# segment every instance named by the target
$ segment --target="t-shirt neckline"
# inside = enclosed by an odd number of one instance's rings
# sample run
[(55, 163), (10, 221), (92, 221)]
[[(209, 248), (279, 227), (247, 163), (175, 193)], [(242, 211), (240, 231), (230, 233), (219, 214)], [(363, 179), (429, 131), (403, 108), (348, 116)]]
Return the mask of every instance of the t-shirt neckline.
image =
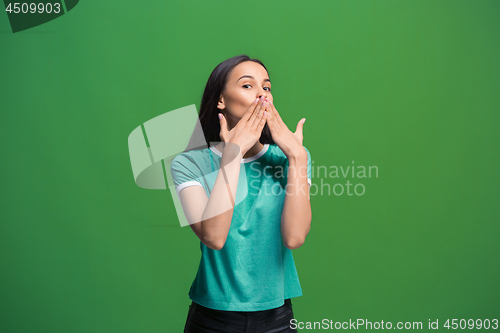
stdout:
[[(247, 158), (243, 158), (241, 162), (242, 163), (247, 163), (255, 160), (264, 155), (267, 150), (268, 150), (269, 144), (264, 144), (263, 148), (255, 155)], [(217, 149), (216, 150), (215, 146), (210, 146), (210, 149), (216, 154), (221, 157), (222, 157), (222, 153)]]

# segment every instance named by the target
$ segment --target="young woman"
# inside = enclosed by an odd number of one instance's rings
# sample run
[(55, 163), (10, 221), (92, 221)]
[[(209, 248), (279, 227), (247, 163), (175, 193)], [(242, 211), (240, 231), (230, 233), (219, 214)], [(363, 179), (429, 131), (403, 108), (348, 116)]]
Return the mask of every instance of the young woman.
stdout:
[(295, 132), (291, 132), (284, 123), (274, 105), (269, 75), (265, 66), (258, 60), (242, 55), (227, 60), (218, 65), (210, 75), (201, 102), (199, 117), (208, 148), (185, 151), (172, 160), (171, 170), (178, 195), (191, 228), (199, 239), (202, 254), (198, 271), (189, 292), (191, 302), (184, 332), (259, 332), (293, 332), (289, 321), (294, 318), (290, 298), (301, 296), (302, 292), (291, 250), (302, 246), (310, 229), (311, 213), (309, 195), (311, 160), (309, 152), (302, 144), (304, 118), (299, 121)]

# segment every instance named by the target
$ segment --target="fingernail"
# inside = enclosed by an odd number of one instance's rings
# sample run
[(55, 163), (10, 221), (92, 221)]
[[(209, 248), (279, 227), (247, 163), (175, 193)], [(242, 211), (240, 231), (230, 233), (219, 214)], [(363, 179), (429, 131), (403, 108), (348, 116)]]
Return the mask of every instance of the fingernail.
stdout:
[(264, 99), (264, 97), (262, 95), (260, 98), (260, 101), (263, 101)]
[(267, 112), (265, 110), (263, 113), (264, 118), (266, 115), (267, 117)]
[(270, 101), (271, 105), (274, 105), (272, 101)]
[(306, 119), (307, 118), (303, 118), (302, 124), (303, 123), (305, 123)]
[(222, 114), (220, 112), (218, 115), (219, 119), (222, 119)]
[(254, 102), (256, 105), (258, 103), (259, 99), (260, 98), (256, 98)]
[(266, 107), (266, 102), (264, 101), (262, 105), (262, 107)]

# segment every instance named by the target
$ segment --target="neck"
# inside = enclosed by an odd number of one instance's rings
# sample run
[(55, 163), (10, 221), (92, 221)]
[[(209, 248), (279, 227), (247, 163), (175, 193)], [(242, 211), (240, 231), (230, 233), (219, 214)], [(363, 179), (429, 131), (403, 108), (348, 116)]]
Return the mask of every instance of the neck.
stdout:
[(258, 141), (257, 141), (252, 148), (251, 147), (243, 157), (244, 158), (248, 158), (254, 156), (259, 153), (262, 149), (264, 145)]
[[(252, 148), (249, 149), (243, 157), (244, 158), (248, 158), (253, 156), (257, 154), (263, 149), (264, 145), (258, 141), (257, 141)], [(221, 142), (215, 146), (219, 151), (223, 151), (223, 143)]]

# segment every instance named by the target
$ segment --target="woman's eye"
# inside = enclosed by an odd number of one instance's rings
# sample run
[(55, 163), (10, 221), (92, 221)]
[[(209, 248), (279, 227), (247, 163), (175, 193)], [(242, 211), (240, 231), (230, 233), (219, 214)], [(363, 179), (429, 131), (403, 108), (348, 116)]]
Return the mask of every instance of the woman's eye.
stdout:
[[(241, 87), (247, 88), (245, 87), (251, 87), (251, 85), (250, 84), (246, 84)], [(268, 91), (271, 91), (271, 88), (269, 87), (264, 87), (264, 89), (268, 89)]]

